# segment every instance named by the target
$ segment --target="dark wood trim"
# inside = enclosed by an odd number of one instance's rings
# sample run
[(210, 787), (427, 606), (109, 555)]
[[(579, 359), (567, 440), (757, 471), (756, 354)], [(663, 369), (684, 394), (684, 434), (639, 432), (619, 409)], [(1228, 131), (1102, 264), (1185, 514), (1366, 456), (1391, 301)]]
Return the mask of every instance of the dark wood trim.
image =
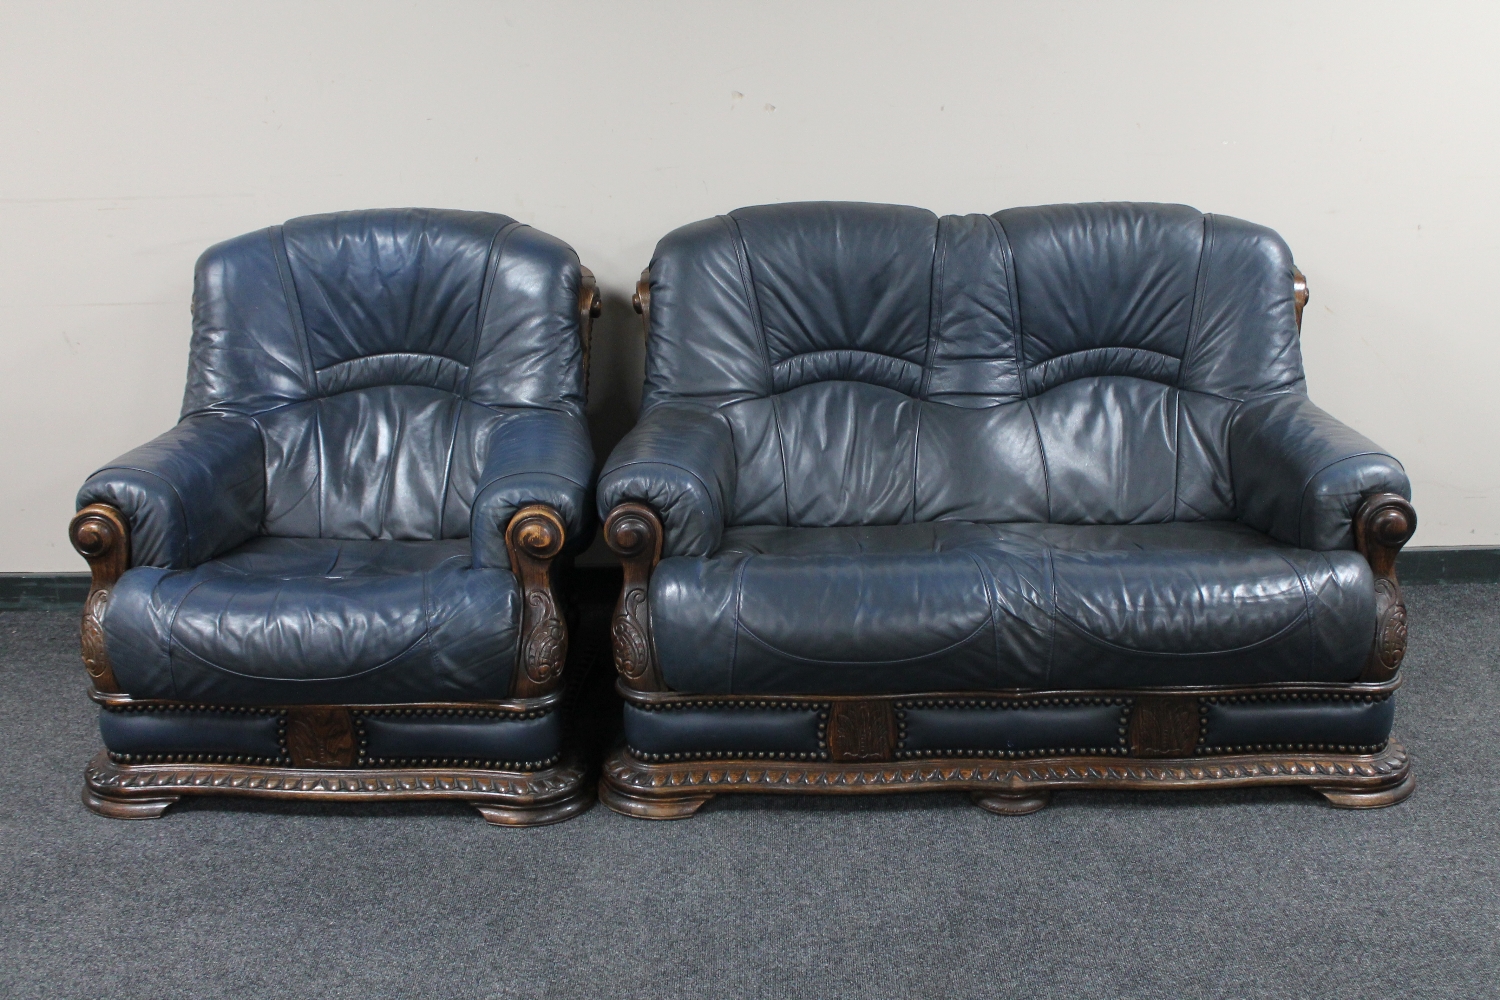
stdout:
[(93, 685), (103, 691), (118, 691), (119, 687), (107, 654), (102, 627), (102, 619), (114, 585), (129, 566), (130, 540), (128, 523), (120, 511), (109, 505), (91, 504), (78, 511), (69, 525), (69, 538), (74, 547), (90, 563), (91, 587), (83, 609), (81, 636), (82, 659)]
[(522, 589), (523, 611), (520, 647), (510, 693), (517, 698), (534, 698), (545, 694), (560, 685), (568, 647), (566, 622), (552, 587), (551, 566), (565, 542), (565, 528), (561, 518), (550, 506), (536, 504), (519, 509), (507, 525), (505, 540), (512, 568)]
[(580, 265), (580, 280), (577, 305), (579, 313), (584, 381), (584, 398), (587, 399), (588, 395), (593, 323), (602, 313), (602, 298), (598, 290), (595, 275), (588, 267)]
[(1303, 313), (1310, 296), (1308, 285), (1304, 274), (1294, 264), (1292, 272), (1295, 322), (1299, 335), (1302, 327)]
[(1136, 698), (1131, 709), (1128, 739), (1131, 756), (1142, 758), (1178, 758), (1192, 756), (1200, 741), (1200, 700), (1198, 696), (1167, 695), (1145, 695)]
[(355, 765), (358, 749), (353, 716), (348, 709), (341, 706), (292, 706), (285, 711), (285, 744), (294, 768), (347, 768)]
[(635, 291), (632, 296), (632, 305), (634, 309), (642, 318), (643, 329), (645, 337), (649, 340), (650, 332), (650, 301), (651, 297), (650, 284), (650, 275), (649, 268), (642, 271), (637, 283)]
[(622, 560), (623, 582), (611, 624), (611, 632), (616, 666), (623, 686), (634, 690), (659, 691), (664, 687), (656, 661), (649, 617), (649, 593), (650, 575), (660, 558), (662, 544), (662, 529), (660, 519), (650, 507), (642, 503), (628, 502), (615, 506), (604, 523), (604, 539), (607, 546)]
[(1392, 805), (1408, 797), (1414, 785), (1409, 756), (1394, 740), (1378, 753), (1262, 753), (1215, 757), (1142, 759), (1095, 756), (1057, 756), (1019, 760), (944, 759), (894, 763), (814, 762), (739, 760), (653, 764), (641, 761), (620, 746), (606, 760), (598, 797), (613, 811), (642, 818), (676, 819), (689, 817), (714, 796), (727, 793), (790, 794), (883, 794), (927, 791), (970, 792), (979, 806), (1002, 814), (1024, 814), (1044, 807), (1055, 790), (1124, 790), (1157, 791), (1288, 785), (1306, 787), (1340, 808), (1373, 808)]
[(1407, 614), (1396, 572), (1397, 554), (1417, 529), (1417, 514), (1406, 498), (1390, 493), (1379, 493), (1367, 497), (1354, 515), (1355, 547), (1365, 556), (1375, 576), (1376, 624), (1371, 648), (1361, 680), (1380, 681), (1394, 676), (1404, 657), (1407, 645)]
[(83, 801), (95, 813), (117, 819), (156, 818), (186, 795), (238, 795), (325, 802), (371, 802), (405, 800), (457, 800), (469, 803), (492, 825), (531, 826), (558, 822), (588, 809), (594, 801), (584, 761), (574, 756), (546, 769), (526, 772), (467, 768), (424, 767), (385, 769), (322, 769), (226, 764), (120, 764), (101, 751), (86, 768)]
[(1071, 689), (1041, 690), (1014, 688), (977, 692), (930, 692), (872, 695), (803, 694), (791, 695), (750, 694), (695, 694), (635, 689), (621, 681), (617, 691), (626, 700), (647, 708), (674, 705), (734, 708), (735, 704), (762, 703), (783, 707), (800, 706), (811, 709), (841, 702), (887, 701), (895, 705), (923, 702), (959, 705), (998, 701), (1034, 702), (1039, 704), (1104, 699), (1140, 699), (1154, 697), (1197, 699), (1260, 697), (1273, 701), (1290, 697), (1329, 698), (1384, 698), (1397, 691), (1404, 679), (1398, 675), (1379, 682), (1290, 682), (1260, 685), (1212, 685), (1103, 689)]
[(508, 715), (535, 716), (557, 708), (562, 704), (564, 692), (560, 688), (538, 698), (481, 700), (464, 702), (445, 701), (396, 703), (367, 703), (313, 706), (302, 704), (230, 705), (190, 702), (170, 699), (136, 698), (124, 693), (104, 691), (91, 687), (88, 693), (91, 700), (107, 708), (143, 711), (172, 711), (176, 710), (221, 711), (251, 710), (280, 712), (310, 708), (336, 708), (355, 713), (404, 713), (408, 714), (481, 713), (488, 715)]

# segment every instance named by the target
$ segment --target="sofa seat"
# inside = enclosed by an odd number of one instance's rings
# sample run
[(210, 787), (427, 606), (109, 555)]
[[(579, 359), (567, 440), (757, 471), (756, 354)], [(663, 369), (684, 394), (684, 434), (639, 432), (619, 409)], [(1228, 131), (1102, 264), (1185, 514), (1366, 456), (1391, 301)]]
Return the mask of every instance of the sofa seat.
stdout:
[(107, 651), (121, 687), (135, 698), (161, 698), (223, 704), (391, 703), (506, 698), (515, 659), (521, 604), (515, 578), (507, 568), (473, 569), (469, 540), (399, 541), (260, 537), (188, 571), (140, 567), (125, 572), (116, 584), (103, 621)]
[(665, 683), (673, 690), (692, 693), (796, 694), (887, 694), (948, 691), (1108, 689), (1135, 687), (1353, 681), (1359, 677), (1376, 625), (1374, 582), (1367, 560), (1355, 551), (1313, 551), (1284, 545), (1240, 523), (1211, 521), (1114, 526), (941, 521), (880, 527), (731, 527), (712, 556), (664, 558), (651, 578), (651, 626)]

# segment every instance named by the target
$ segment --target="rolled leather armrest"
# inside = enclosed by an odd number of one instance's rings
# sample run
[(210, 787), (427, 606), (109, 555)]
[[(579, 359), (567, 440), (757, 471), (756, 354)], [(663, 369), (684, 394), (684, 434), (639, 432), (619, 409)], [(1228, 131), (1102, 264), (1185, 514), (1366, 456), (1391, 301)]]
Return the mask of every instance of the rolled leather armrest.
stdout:
[(593, 453), (586, 424), (581, 418), (567, 412), (538, 408), (520, 408), (507, 415), (491, 434), (488, 453), (477, 487), (471, 511), (471, 543), (475, 568), (511, 566), (504, 538), (507, 526), (518, 509), (535, 503), (550, 506), (562, 519), (566, 535), (564, 551), (577, 551), (588, 544), (593, 526), (589, 485), (592, 479)]
[(1410, 484), (1403, 467), (1394, 457), (1299, 394), (1278, 394), (1245, 402), (1229, 427), (1229, 455), (1238, 516), (1244, 522), (1283, 542), (1313, 550), (1354, 549), (1353, 518), (1364, 497), (1376, 493), (1393, 493), (1410, 500)]
[(661, 404), (650, 409), (614, 449), (600, 478), (598, 492), (600, 517), (624, 501), (638, 501), (650, 505), (662, 517), (664, 532), (662, 556), (708, 556), (718, 547), (728, 514), (727, 505), (734, 495), (736, 470), (732, 436), (726, 420), (712, 408), (691, 405)]
[(76, 496), (78, 509), (94, 503), (112, 505), (124, 515), (130, 530), (131, 565), (176, 568), (193, 567), (257, 535), (265, 510), (265, 465), (263, 440), (255, 421), (237, 414), (205, 413), (186, 417), (172, 429), (115, 460), (90, 476)]

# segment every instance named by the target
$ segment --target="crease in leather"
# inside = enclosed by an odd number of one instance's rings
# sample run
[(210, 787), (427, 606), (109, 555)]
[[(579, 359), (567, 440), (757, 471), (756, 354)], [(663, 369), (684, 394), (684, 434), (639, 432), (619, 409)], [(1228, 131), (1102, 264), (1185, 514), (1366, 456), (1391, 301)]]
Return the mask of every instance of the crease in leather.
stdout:
[(742, 632), (753, 642), (777, 656), (800, 662), (822, 666), (880, 666), (910, 664), (938, 658), (968, 645), (989, 626), (993, 624), (993, 617), (989, 615), (965, 637), (938, 649), (913, 656), (896, 659), (870, 660), (829, 660), (804, 657), (777, 647), (756, 635), (736, 616), (736, 633)]
[(1074, 351), (1052, 357), (1026, 370), (1026, 381), (1030, 395), (1039, 395), (1060, 384), (1082, 378), (1105, 375), (1134, 377), (1176, 387), (1183, 360), (1154, 351), (1129, 347), (1099, 347)]
[(1310, 611), (1305, 611), (1274, 633), (1251, 643), (1231, 648), (1206, 649), (1178, 652), (1144, 649), (1114, 642), (1096, 634), (1060, 609), (1055, 615), (1056, 619), (1086, 640), (1109, 650), (1136, 656), (1152, 656), (1186, 658), (1225, 656), (1238, 654), (1275, 643), (1298, 627), (1310, 624)]
[(370, 387), (388, 385), (420, 385), (458, 395), (461, 383), (468, 378), (468, 366), (456, 360), (439, 355), (416, 352), (390, 352), (346, 360), (317, 370), (317, 386), (322, 395), (329, 396)]

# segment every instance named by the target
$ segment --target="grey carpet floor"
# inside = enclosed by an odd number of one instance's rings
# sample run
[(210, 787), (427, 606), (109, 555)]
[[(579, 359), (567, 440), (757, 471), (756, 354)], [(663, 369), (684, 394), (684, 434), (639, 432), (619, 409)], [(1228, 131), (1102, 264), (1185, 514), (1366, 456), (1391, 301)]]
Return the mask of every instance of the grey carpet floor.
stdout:
[(1412, 639), (1396, 730), (1415, 757), (1418, 789), (1402, 806), (1369, 812), (1336, 811), (1306, 792), (1058, 794), (1051, 808), (1022, 819), (988, 815), (954, 795), (863, 800), (722, 798), (685, 823), (647, 823), (596, 809), (561, 826), (519, 831), (490, 827), (464, 806), (319, 807), (221, 800), (188, 801), (155, 822), (115, 822), (91, 815), (78, 801), (82, 766), (98, 744), (78, 656), (76, 617), (64, 612), (0, 613), (0, 753), (5, 781), (0, 817), (0, 997), (38, 997), (947, 997), (1274, 998), (1497, 997), (1500, 983), (1500, 586), (1411, 587)]

